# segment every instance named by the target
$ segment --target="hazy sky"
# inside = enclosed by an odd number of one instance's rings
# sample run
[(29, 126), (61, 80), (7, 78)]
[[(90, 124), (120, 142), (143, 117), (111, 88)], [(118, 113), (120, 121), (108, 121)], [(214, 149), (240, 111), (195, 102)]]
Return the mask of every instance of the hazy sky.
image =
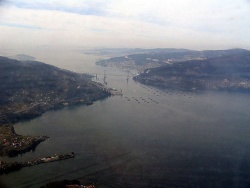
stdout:
[(43, 0), (6, 0), (0, 2), (0, 37), (1, 49), (31, 49), (54, 48), (73, 48), (77, 49), (83, 47), (138, 47), (145, 48), (168, 47), (198, 49), (213, 49), (242, 48), (250, 49), (250, 0), (145, 0)]

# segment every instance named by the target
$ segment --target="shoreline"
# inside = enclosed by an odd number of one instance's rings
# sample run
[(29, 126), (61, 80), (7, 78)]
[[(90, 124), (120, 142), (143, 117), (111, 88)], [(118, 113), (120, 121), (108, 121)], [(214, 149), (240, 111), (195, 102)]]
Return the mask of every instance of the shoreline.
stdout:
[(40, 116), (46, 112), (52, 110), (56, 110), (61, 109), (65, 107), (80, 105), (92, 105), (94, 101), (101, 100), (111, 96), (111, 93), (106, 89), (102, 88), (101, 92), (96, 93), (91, 95), (87, 100), (81, 97), (75, 97), (70, 99), (66, 99), (49, 104), (50, 103), (44, 104), (38, 104), (17, 113), (13, 110), (9, 112), (4, 120), (0, 121), (0, 156), (16, 157), (20, 154), (28, 152), (32, 150), (35, 150), (38, 145), (49, 138), (48, 136), (26, 136), (20, 135), (16, 133), (14, 128), (14, 124), (18, 122), (32, 119)]
[(0, 155), (2, 156), (15, 157), (19, 155), (20, 154), (28, 152), (36, 149), (37, 146), (42, 142), (50, 138), (47, 136), (23, 136), (16, 133), (14, 128), (13, 125), (7, 124), (0, 126), (0, 133), (1, 131), (0, 138), (0, 147), (1, 147), (0, 151)]

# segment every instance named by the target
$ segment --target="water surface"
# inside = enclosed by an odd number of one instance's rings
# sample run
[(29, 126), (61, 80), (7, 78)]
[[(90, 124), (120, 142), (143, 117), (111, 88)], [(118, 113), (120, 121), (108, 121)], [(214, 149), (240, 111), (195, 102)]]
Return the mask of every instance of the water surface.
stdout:
[[(169, 187), (250, 187), (250, 154), (249, 150), (250, 140), (249, 112), (250, 108), (250, 97), (245, 94), (221, 93), (208, 93), (196, 94), (161, 90), (136, 83), (130, 77), (127, 82), (127, 72), (113, 68), (98, 67), (94, 65), (94, 56), (83, 56), (83, 60), (78, 59), (71, 67), (72, 71), (98, 73), (98, 81), (102, 82), (104, 70), (107, 76), (106, 80), (109, 87), (114, 87), (123, 91), (124, 95), (111, 97), (97, 102), (90, 106), (76, 106), (48, 112), (37, 118), (26, 122), (16, 123), (15, 128), (19, 134), (30, 135), (49, 135), (50, 139), (40, 144), (35, 151), (8, 160), (27, 160), (59, 153), (76, 152), (76, 158), (59, 162), (44, 164), (27, 168), (1, 177), (2, 181), (10, 187), (38, 187), (50, 181), (82, 177), (86, 179), (90, 179), (108, 187)], [(70, 67), (70, 64), (65, 64), (65, 67)]]

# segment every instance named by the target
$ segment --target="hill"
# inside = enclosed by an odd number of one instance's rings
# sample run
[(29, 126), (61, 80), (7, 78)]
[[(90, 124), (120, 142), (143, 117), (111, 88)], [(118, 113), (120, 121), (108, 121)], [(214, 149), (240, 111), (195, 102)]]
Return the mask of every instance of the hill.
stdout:
[(135, 80), (148, 85), (151, 85), (165, 89), (170, 89), (186, 91), (194, 91), (215, 90), (238, 91), (250, 91), (250, 51), (242, 50), (236, 50), (232, 51), (222, 51), (218, 52), (210, 51), (203, 52), (207, 55), (209, 54), (210, 58), (199, 60), (190, 60), (181, 62), (177, 62), (169, 64), (163, 65), (165, 66), (149, 69), (147, 69), (142, 73), (138, 76), (134, 77), (134, 81)]
[(109, 59), (100, 60), (96, 62), (97, 65), (106, 66), (111, 66), (121, 68), (136, 69), (140, 71), (144, 70), (148, 68), (153, 68), (162, 66), (171, 63), (186, 61), (191, 60), (203, 60), (209, 58), (218, 57), (247, 52), (247, 50), (241, 49), (218, 50), (213, 50), (197, 51), (185, 49), (180, 49), (166, 48), (160, 49), (140, 49), (135, 51), (131, 51), (130, 55), (109, 58)]
[(76, 104), (90, 104), (94, 101), (109, 96), (109, 94), (101, 85), (91, 81), (89, 75), (79, 74), (65, 70), (43, 63), (35, 61), (20, 61), (4, 57), (0, 57), (0, 77), (1, 81), (0, 88), (0, 124), (13, 123), (23, 119), (29, 119), (37, 116), (51, 109), (62, 108), (60, 107)]
[(24, 54), (20, 54), (13, 56), (12, 56), (8, 58), (15, 59), (21, 61), (35, 61), (36, 58), (35, 57)]

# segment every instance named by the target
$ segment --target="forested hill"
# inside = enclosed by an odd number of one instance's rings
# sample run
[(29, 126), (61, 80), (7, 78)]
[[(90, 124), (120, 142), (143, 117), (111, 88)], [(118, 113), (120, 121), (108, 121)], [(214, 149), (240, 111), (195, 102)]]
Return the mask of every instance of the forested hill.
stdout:
[(30, 118), (37, 116), (48, 110), (70, 105), (82, 103), (85, 104), (90, 104), (94, 101), (108, 96), (109, 94), (101, 85), (91, 81), (90, 76), (83, 74), (79, 74), (58, 68), (54, 66), (35, 61), (20, 61), (11, 59), (4, 57), (0, 57), (0, 77), (1, 81), (0, 88), (0, 124), (12, 122), (15, 122), (21, 119)]
[(192, 60), (167, 64), (161, 67), (154, 68), (150, 69), (146, 69), (143, 73), (138, 76), (134, 77), (135, 80), (145, 84), (151, 85), (162, 88), (167, 89), (172, 89), (186, 91), (194, 91), (215, 90), (238, 91), (250, 91), (250, 51), (243, 50), (245, 51), (239, 51), (236, 53), (232, 53), (224, 55), (219, 55), (218, 57), (214, 57), (201, 60)]

